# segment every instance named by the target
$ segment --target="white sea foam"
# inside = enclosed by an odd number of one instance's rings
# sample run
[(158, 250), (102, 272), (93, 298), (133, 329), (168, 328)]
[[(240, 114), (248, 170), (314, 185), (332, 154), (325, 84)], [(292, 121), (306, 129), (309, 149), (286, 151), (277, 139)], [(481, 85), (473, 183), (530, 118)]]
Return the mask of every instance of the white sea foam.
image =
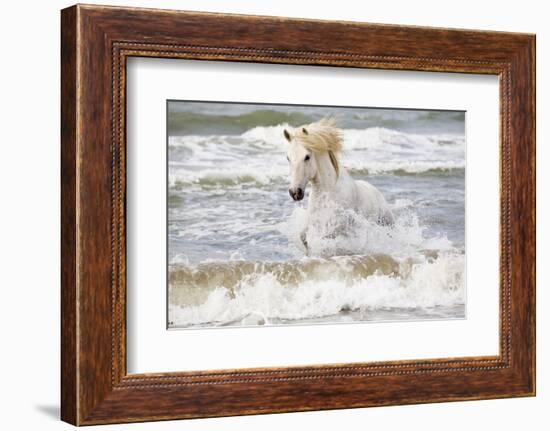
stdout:
[[(282, 264), (273, 268), (253, 264), (254, 270), (242, 266), (224, 269), (226, 276), (222, 276), (221, 269), (214, 267), (208, 272), (195, 273), (193, 295), (206, 288), (206, 296), (201, 303), (187, 306), (177, 303), (175, 294), (169, 308), (171, 327), (182, 327), (207, 324), (268, 324), (287, 319), (298, 321), (336, 315), (344, 311), (364, 311), (367, 321), (369, 312), (381, 308), (423, 308), (464, 304), (464, 253), (455, 249), (446, 237), (424, 237), (424, 228), (413, 213), (403, 210), (392, 227), (379, 226), (352, 212), (334, 214), (338, 209), (329, 206), (322, 211), (321, 223), (309, 229), (307, 238), (310, 256), (297, 263), (291, 272)], [(280, 224), (279, 228), (297, 248), (303, 248), (300, 235), (307, 222), (305, 209), (299, 207), (295, 209), (289, 220)], [(348, 231), (333, 235), (331, 217), (348, 220), (345, 227)], [(376, 257), (374, 270), (358, 265), (358, 256), (382, 256), (382, 260)], [(218, 280), (219, 284), (212, 285), (212, 280)], [(179, 297), (187, 298), (190, 293)]]
[(393, 226), (382, 226), (368, 219), (352, 210), (336, 206), (332, 201), (328, 201), (323, 205), (319, 205), (315, 214), (309, 215), (309, 221), (307, 210), (297, 206), (288, 220), (279, 226), (280, 231), (299, 249), (305, 252), (301, 234), (305, 231), (310, 256), (319, 256), (385, 254), (396, 256), (406, 256), (419, 250), (452, 250), (452, 243), (445, 237), (438, 237), (426, 238), (424, 234), (425, 227), (421, 225), (415, 213), (399, 207), (403, 202), (398, 203), (394, 208), (400, 210)]
[(171, 170), (169, 177), (169, 185), (173, 187), (189, 185), (214, 186), (231, 186), (245, 184), (265, 185), (283, 178), (284, 174), (281, 169), (272, 169), (271, 172), (259, 167), (256, 168), (244, 166), (238, 167), (237, 166), (230, 168), (209, 168), (198, 171), (185, 171)]
[(275, 126), (271, 126), (263, 127), (261, 126), (255, 127), (245, 132), (240, 136), (247, 141), (261, 141), (267, 144), (276, 148), (286, 144), (286, 141), (284, 141), (283, 134), (284, 129), (291, 127), (286, 123)]
[(463, 254), (449, 253), (434, 259), (427, 258), (420, 262), (410, 264), (404, 263), (399, 275), (387, 275), (376, 273), (370, 276), (357, 279), (351, 282), (328, 277), (323, 280), (311, 280), (302, 282), (296, 287), (290, 287), (281, 282), (272, 274), (251, 275), (243, 279), (238, 288), (231, 290), (221, 286), (213, 290), (208, 296), (205, 302), (199, 305), (183, 307), (172, 302), (169, 306), (169, 314), (172, 328), (206, 324), (225, 324), (229, 322), (245, 324), (266, 324), (283, 319), (301, 320), (335, 315), (343, 311), (364, 311), (368, 317), (369, 310), (383, 308), (423, 308), (464, 304), (465, 299), (464, 284), (464, 258)]

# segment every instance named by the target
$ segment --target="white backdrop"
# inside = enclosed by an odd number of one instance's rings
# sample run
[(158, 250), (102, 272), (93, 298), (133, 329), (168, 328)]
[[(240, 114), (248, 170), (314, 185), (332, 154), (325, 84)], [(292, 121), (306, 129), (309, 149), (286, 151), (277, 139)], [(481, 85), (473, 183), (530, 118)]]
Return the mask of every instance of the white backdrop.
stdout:
[[(7, 429), (71, 429), (57, 420), (59, 405), (59, 79), (59, 9), (72, 3), (65, 1), (54, 0), (47, 2), (10, 2), (3, 5), (1, 24), (3, 56), (0, 84), (2, 115), (2, 144), (0, 148), (0, 179), (2, 198), (0, 233), (0, 282), (4, 295), (0, 305), (2, 341), (0, 396), (4, 407), (0, 416), (0, 427)], [(550, 184), (550, 171), (542, 169), (550, 160), (549, 140), (550, 128), (547, 122), (539, 120), (537, 127), (538, 143), (538, 262), (538, 397), (532, 398), (276, 415), (99, 427), (107, 429), (187, 430), (328, 429), (367, 426), (372, 429), (442, 430), (463, 430), (485, 426), (501, 430), (523, 429), (526, 423), (534, 429), (541, 429), (549, 423), (550, 382), (548, 345), (550, 320), (545, 312), (550, 306), (549, 297), (543, 287), (550, 282), (549, 273), (541, 263), (549, 260), (550, 229), (541, 222), (550, 217), (550, 194), (543, 194), (539, 184)], [(550, 66), (549, 62), (550, 36), (544, 2), (532, 0), (483, 2), (467, 0), (450, 4), (437, 1), (358, 2), (354, 0), (327, 2), (272, 0), (252, 2), (244, 0), (146, 0), (114, 1), (102, 0), (101, 3), (125, 5), (330, 19), (342, 19), (387, 23), (530, 32), (537, 32), (537, 115), (539, 119), (550, 118)]]

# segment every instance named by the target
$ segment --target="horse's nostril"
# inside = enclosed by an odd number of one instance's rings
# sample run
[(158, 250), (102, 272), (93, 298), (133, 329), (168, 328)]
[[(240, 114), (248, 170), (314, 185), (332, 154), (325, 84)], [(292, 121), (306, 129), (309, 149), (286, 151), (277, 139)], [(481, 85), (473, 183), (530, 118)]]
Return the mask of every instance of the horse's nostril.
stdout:
[(301, 200), (304, 196), (304, 194), (303, 189), (299, 188), (295, 188), (297, 189), (289, 189), (289, 194), (292, 198), (292, 199), (296, 201)]

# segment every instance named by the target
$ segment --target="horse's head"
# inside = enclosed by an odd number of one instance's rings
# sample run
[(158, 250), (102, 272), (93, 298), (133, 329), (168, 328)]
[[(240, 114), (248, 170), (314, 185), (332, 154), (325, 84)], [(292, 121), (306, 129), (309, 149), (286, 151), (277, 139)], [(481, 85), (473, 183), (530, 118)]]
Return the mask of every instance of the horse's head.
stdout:
[(290, 173), (290, 177), (289, 194), (295, 201), (299, 201), (303, 199), (305, 195), (305, 190), (308, 182), (314, 178), (317, 173), (317, 165), (315, 152), (305, 146), (305, 139), (308, 135), (308, 131), (306, 127), (301, 127), (291, 131), (284, 129), (284, 135), (289, 144), (287, 155), (287, 159), (289, 163)]
[(287, 154), (290, 171), (290, 177), (289, 194), (295, 201), (299, 201), (303, 199), (305, 195), (305, 190), (309, 181), (314, 180), (322, 166), (326, 166), (323, 161), (329, 160), (336, 174), (335, 177), (338, 178), (339, 170), (338, 160), (336, 154), (342, 149), (342, 135), (340, 130), (336, 127), (334, 119), (330, 118), (325, 118), (314, 123), (289, 130), (284, 129), (284, 136), (289, 144)]

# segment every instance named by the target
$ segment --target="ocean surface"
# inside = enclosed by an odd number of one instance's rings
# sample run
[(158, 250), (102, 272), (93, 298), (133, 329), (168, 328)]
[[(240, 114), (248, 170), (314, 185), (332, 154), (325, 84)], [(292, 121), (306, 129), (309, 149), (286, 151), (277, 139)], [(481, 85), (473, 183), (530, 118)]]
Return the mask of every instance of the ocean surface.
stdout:
[[(465, 112), (213, 103), (168, 101), (168, 327), (176, 328), (442, 319), (465, 318)], [(332, 238), (330, 244), (322, 234), (312, 245), (311, 257), (306, 257), (299, 236), (306, 215), (308, 187), (304, 201), (294, 202), (288, 194), (288, 166), (283, 129), (318, 120), (326, 116), (333, 116), (344, 133), (344, 151), (341, 155), (342, 164), (355, 180), (367, 180), (383, 193), (397, 219), (394, 227), (382, 227), (353, 214), (353, 232), (344, 238)], [(341, 255), (331, 255), (331, 250), (347, 250)]]

